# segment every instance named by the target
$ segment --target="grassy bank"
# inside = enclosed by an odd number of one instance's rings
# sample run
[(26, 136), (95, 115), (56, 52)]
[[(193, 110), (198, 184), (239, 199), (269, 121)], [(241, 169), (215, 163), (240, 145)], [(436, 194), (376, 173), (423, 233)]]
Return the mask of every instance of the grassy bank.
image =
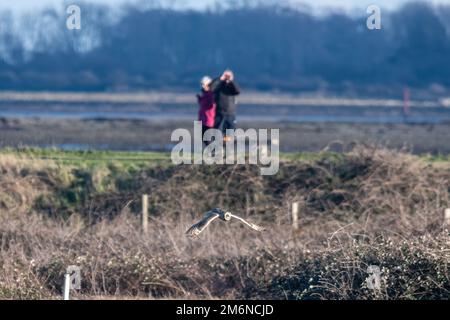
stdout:
[[(75, 298), (104, 297), (174, 298), (369, 299), (380, 298), (403, 299), (447, 299), (450, 295), (450, 240), (443, 214), (450, 205), (450, 172), (447, 158), (419, 157), (392, 151), (357, 147), (353, 151), (341, 154), (322, 153), (284, 154), (277, 176), (260, 176), (256, 166), (173, 166), (168, 163), (169, 154), (137, 152), (71, 152), (48, 149), (4, 149), (0, 151), (0, 263), (3, 271), (0, 275), (0, 298), (59, 298), (64, 271), (68, 265), (79, 265), (82, 270), (82, 290), (75, 294)], [(214, 207), (220, 207), (242, 215), (266, 227), (266, 233), (256, 233), (234, 222), (216, 222), (196, 241), (186, 237), (184, 231), (205, 212)], [(150, 229), (147, 236), (140, 231), (140, 196), (145, 193), (150, 195)], [(371, 290), (366, 283), (368, 265), (378, 265), (382, 271), (381, 290)], [(293, 201), (300, 203), (300, 223), (298, 231), (291, 228), (289, 213)]]

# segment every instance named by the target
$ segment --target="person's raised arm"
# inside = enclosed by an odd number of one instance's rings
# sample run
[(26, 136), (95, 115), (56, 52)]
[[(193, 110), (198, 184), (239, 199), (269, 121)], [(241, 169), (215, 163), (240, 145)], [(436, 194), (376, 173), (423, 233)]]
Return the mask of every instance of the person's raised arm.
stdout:
[(229, 81), (228, 84), (231, 90), (229, 91), (231, 91), (231, 95), (239, 95), (240, 93), (240, 89), (238, 85), (233, 81)]
[(222, 83), (222, 81), (220, 77), (213, 79), (210, 85), (210, 89), (212, 92), (216, 92), (220, 87)]

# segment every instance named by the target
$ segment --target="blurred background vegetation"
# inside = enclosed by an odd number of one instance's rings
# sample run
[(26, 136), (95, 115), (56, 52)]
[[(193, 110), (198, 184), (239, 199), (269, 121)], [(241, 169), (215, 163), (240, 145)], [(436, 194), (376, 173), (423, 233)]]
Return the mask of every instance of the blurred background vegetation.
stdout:
[(421, 89), (428, 93), (444, 94), (450, 85), (450, 5), (430, 5), (424, 2), (409, 2), (392, 11), (382, 9), (382, 30), (368, 30), (366, 26), (367, 13), (362, 10), (356, 14), (334, 11), (319, 15), (301, 7), (282, 5), (271, 2), (226, 1), (224, 6), (218, 5), (207, 10), (176, 9), (159, 5), (135, 6), (128, 4), (115, 11), (104, 5), (89, 3), (80, 4), (82, 12), (82, 30), (67, 30), (65, 7), (44, 9), (40, 12), (26, 13), (19, 15), (7, 10), (0, 11), (0, 90), (81, 90), (85, 91), (114, 90), (187, 90), (197, 86), (198, 78), (205, 73), (217, 74), (225, 68), (236, 69), (241, 84), (248, 89), (263, 91), (324, 91), (342, 94), (381, 95), (397, 94), (405, 86)]

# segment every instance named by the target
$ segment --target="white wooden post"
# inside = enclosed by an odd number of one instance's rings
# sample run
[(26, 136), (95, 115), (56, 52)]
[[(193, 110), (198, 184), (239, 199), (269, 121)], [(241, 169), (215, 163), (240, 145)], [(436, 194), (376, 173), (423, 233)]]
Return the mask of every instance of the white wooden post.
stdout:
[(71, 284), (71, 277), (69, 273), (65, 273), (64, 278), (64, 288), (63, 292), (64, 296), (64, 300), (69, 300), (69, 295)]
[(446, 208), (448, 209), (445, 209), (445, 213), (444, 222), (446, 225), (450, 226), (450, 208)]
[(142, 197), (142, 224), (143, 232), (146, 234), (148, 230), (148, 195), (144, 194)]
[(292, 223), (293, 229), (298, 229), (298, 212), (299, 204), (298, 202), (294, 202), (293, 204), (292, 202)]

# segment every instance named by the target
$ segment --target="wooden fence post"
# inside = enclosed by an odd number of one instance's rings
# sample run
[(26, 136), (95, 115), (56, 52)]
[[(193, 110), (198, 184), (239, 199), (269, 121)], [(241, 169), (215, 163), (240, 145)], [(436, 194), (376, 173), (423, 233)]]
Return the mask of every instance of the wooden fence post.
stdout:
[(448, 226), (450, 226), (450, 208), (449, 208), (445, 209), (444, 223)]
[(70, 275), (69, 273), (65, 273), (64, 278), (63, 299), (65, 300), (69, 300), (70, 295), (71, 281)]
[(148, 230), (148, 195), (144, 194), (142, 197), (142, 224), (143, 232), (146, 234)]
[(292, 225), (293, 229), (298, 229), (298, 212), (299, 204), (298, 202), (294, 202), (293, 204), (292, 202)]

